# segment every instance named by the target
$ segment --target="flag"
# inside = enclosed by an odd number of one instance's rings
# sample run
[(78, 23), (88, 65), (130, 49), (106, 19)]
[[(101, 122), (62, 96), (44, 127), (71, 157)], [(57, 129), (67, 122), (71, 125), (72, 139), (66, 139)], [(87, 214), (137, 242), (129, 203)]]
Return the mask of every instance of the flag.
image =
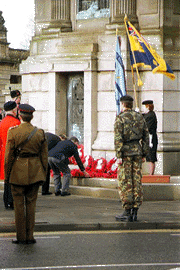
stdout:
[(125, 71), (122, 58), (121, 56), (120, 45), (120, 38), (121, 37), (117, 36), (116, 50), (115, 67), (115, 95), (117, 111), (117, 116), (120, 112), (120, 98), (125, 95), (126, 95), (126, 90), (125, 75)]
[(160, 57), (157, 53), (151, 46), (135, 28), (125, 17), (125, 24), (129, 40), (130, 48), (130, 57), (131, 65), (134, 69), (140, 66), (151, 68), (151, 69), (153, 73), (161, 73), (167, 76), (173, 80), (175, 79), (175, 76), (169, 65), (165, 62), (165, 60)]

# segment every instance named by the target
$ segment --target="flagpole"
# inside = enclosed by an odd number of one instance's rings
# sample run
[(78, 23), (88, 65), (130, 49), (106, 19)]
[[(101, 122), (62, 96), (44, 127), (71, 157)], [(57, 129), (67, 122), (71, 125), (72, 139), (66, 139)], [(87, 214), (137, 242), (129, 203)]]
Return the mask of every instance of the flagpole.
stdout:
[(120, 98), (125, 95), (126, 95), (127, 91), (126, 90), (125, 73), (125, 71), (122, 58), (121, 55), (121, 49), (120, 51), (121, 44), (121, 40), (119, 35), (118, 34), (118, 30), (116, 27), (116, 49), (115, 66), (115, 94), (116, 104), (118, 108), (118, 105), (120, 110)]
[[(132, 49), (131, 47), (131, 49), (132, 53), (135, 66), (138, 78), (138, 86), (142, 86), (143, 84), (140, 78), (139, 72), (137, 66), (136, 59), (135, 58), (134, 51)], [(127, 16), (126, 14), (124, 19), (126, 30), (129, 40), (130, 46), (131, 46), (129, 34), (129, 32), (127, 28), (126, 22), (127, 18)]]
[(131, 67), (131, 71), (132, 75), (133, 85), (135, 96), (135, 103), (137, 109), (138, 107), (137, 96), (135, 84), (134, 73), (132, 65)]
[[(132, 53), (135, 66), (137, 75), (138, 77), (138, 86), (142, 86), (143, 84), (140, 78), (139, 72), (137, 67), (136, 58), (135, 60), (134, 50), (133, 52), (132, 47), (131, 50)], [(134, 90), (135, 96), (135, 103), (137, 108), (139, 108), (138, 105), (137, 99), (137, 95), (135, 83), (133, 68), (133, 64), (131, 67), (131, 68), (133, 83)], [(129, 36), (129, 32), (127, 28), (126, 19), (127, 21), (127, 16), (125, 13), (124, 23), (125, 21), (125, 26), (129, 41), (130, 47), (131, 47), (130, 38)]]
[(118, 35), (118, 29), (116, 25), (116, 38)]

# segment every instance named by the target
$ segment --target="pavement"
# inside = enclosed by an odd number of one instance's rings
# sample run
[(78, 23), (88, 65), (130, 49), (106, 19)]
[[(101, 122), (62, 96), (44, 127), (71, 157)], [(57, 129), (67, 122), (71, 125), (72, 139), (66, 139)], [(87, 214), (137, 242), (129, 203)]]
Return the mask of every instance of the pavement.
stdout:
[[(166, 201), (145, 201), (139, 210), (138, 215), (138, 222), (118, 222), (115, 220), (115, 216), (123, 211), (120, 201), (116, 199), (109, 199), (96, 198), (88, 196), (81, 196), (73, 195), (62, 197), (53, 195), (43, 196), (39, 193), (36, 210), (35, 232), (60, 231), (103, 230), (134, 230), (167, 229), (180, 229), (180, 200)], [(3, 202), (3, 192), (1, 189), (0, 194), (0, 233), (4, 233), (15, 232), (14, 210), (5, 210)]]

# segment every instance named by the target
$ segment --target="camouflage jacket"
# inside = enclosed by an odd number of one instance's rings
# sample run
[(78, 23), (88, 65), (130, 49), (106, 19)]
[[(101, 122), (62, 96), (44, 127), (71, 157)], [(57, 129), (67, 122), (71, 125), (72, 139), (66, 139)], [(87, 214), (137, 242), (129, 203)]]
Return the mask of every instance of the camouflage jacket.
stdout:
[(116, 153), (117, 158), (123, 158), (123, 156), (130, 156), (139, 155), (143, 157), (144, 157), (148, 154), (149, 150), (149, 132), (147, 126), (147, 125), (142, 114), (129, 109), (126, 109), (125, 111), (116, 116), (114, 127), (115, 136), (114, 137), (114, 141)]

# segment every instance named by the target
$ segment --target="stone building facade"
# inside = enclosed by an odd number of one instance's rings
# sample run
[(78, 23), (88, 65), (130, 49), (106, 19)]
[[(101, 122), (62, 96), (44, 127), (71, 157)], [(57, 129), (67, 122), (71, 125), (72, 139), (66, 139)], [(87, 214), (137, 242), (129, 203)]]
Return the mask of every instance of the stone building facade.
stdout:
[(13, 49), (9, 47), (9, 43), (7, 41), (7, 30), (5, 26), (5, 21), (3, 17), (2, 11), (0, 11), (0, 108), (4, 108), (3, 107), (4, 102), (10, 99), (10, 92), (9, 87), (13, 90), (17, 89), (21, 91), (21, 76), (19, 70), (19, 66), (22, 60), (26, 60), (28, 56), (30, 51), (18, 49)]
[[(35, 0), (35, 34), (31, 43), (30, 55), (27, 60), (22, 62), (21, 67), (23, 99), (36, 107), (36, 114), (33, 122), (47, 131), (58, 134), (65, 133), (69, 136), (76, 135), (84, 145), (85, 155), (89, 154), (96, 158), (103, 157), (108, 160), (115, 156), (114, 147), (114, 122), (116, 114), (115, 96), (114, 91), (116, 30), (121, 37), (121, 50), (126, 73), (127, 91), (129, 95), (134, 95), (127, 40), (127, 36), (124, 24), (124, 17), (126, 13), (129, 21), (140, 30), (143, 35), (156, 50), (170, 65), (176, 76), (175, 82), (160, 74), (153, 75), (151, 71), (140, 69), (140, 75), (144, 84), (140, 88), (136, 87), (139, 107), (141, 109), (142, 99), (153, 99), (158, 120), (158, 136), (159, 140), (158, 151), (158, 160), (155, 173), (176, 175), (180, 173), (179, 161), (180, 157), (180, 26), (180, 4), (179, 0), (168, 1), (164, 0), (99, 0), (95, 1), (73, 0)], [(146, 171), (146, 165), (143, 170)]]

